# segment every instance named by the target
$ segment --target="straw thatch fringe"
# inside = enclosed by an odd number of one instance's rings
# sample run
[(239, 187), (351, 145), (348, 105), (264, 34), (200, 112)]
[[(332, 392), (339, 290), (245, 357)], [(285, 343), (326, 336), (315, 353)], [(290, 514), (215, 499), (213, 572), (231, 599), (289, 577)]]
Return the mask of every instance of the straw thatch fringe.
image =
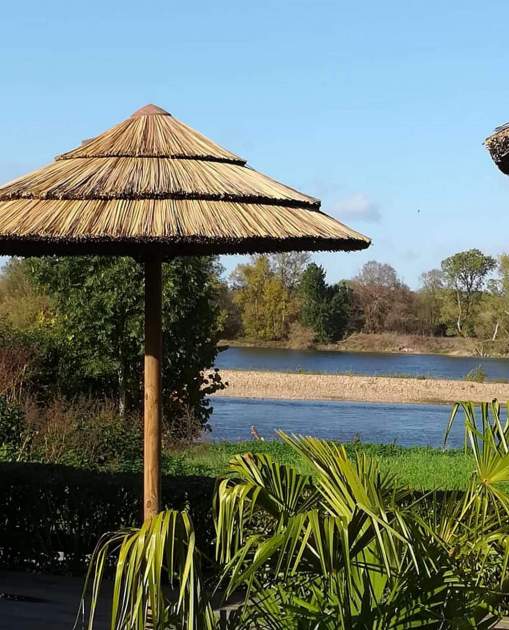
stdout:
[(310, 238), (306, 237), (284, 238), (268, 238), (259, 237), (222, 239), (201, 237), (175, 238), (168, 240), (157, 238), (117, 238), (108, 236), (76, 238), (69, 237), (63, 238), (48, 236), (8, 236), (0, 235), (0, 249), (4, 255), (11, 256), (24, 255), (29, 256), (66, 255), (100, 255), (129, 256), (143, 260), (149, 257), (157, 256), (164, 260), (182, 256), (197, 256), (231, 254), (246, 254), (300, 251), (354, 251), (368, 247), (370, 242), (364, 242), (362, 247), (351, 239), (339, 240), (335, 238)]
[(159, 237), (169, 239), (174, 237), (243, 238), (257, 237), (282, 238), (288, 237), (331, 238), (346, 239), (354, 237), (367, 243), (368, 239), (321, 212), (282, 206), (206, 200), (151, 200), (30, 200), (20, 199), (2, 202), (1, 209), (0, 235), (15, 234), (21, 236), (66, 236)]
[(509, 175), (509, 123), (496, 128), (495, 132), (485, 140), (485, 145), (488, 149), (493, 159), (502, 172)]
[(194, 198), (291, 204), (297, 206), (319, 208), (320, 202), (247, 167), (229, 163), (161, 158), (98, 158), (61, 160), (0, 187), (0, 200), (22, 198), (55, 199), (83, 199)]
[(363, 249), (370, 244), (369, 239), (319, 211), (320, 202), (245, 166), (245, 162), (154, 106), (150, 106), (112, 129), (64, 155), (53, 164), (13, 181), (0, 188), (0, 243), (2, 253), (35, 254), (50, 251), (72, 253), (79, 251), (128, 252), (129, 242), (136, 254), (154, 246), (170, 255), (178, 253), (235, 253), (259, 251), (290, 251), (294, 249)]

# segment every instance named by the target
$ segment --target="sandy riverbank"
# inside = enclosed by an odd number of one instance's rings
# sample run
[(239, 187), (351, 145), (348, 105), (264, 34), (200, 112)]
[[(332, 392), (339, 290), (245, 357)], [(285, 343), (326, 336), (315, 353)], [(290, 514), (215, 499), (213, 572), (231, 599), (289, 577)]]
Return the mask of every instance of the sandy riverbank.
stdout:
[(503, 340), (492, 342), (481, 342), (475, 339), (459, 337), (436, 337), (390, 333), (373, 334), (355, 333), (340, 342), (332, 344), (320, 344), (302, 345), (302, 340), (270, 341), (251, 340), (243, 338), (231, 340), (220, 340), (219, 345), (232, 347), (327, 351), (402, 354), (436, 354), (450, 356), (477, 357), (481, 360), (481, 356), (497, 358), (507, 358), (507, 342)]
[(336, 400), (402, 403), (448, 403), (461, 400), (466, 400), (478, 402), (491, 400), (497, 398), (502, 402), (509, 401), (509, 384), (491, 383), (478, 383), (462, 381), (360, 376), (299, 374), (271, 372), (220, 370), (224, 380), (230, 385), (217, 395), (224, 397), (267, 398), (297, 400)]

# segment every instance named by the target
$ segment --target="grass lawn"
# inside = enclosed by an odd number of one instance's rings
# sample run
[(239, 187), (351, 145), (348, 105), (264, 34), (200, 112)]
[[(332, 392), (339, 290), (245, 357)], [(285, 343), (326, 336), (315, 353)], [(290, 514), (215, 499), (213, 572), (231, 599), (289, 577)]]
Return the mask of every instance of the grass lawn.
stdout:
[[(378, 459), (384, 471), (389, 471), (397, 475), (402, 483), (419, 490), (434, 489), (461, 489), (465, 487), (474, 465), (472, 456), (460, 450), (446, 450), (418, 447), (408, 448), (392, 445), (360, 444), (346, 444), (349, 453), (363, 452)], [(283, 463), (294, 463), (299, 465), (299, 461), (289, 447), (278, 441), (250, 441), (246, 442), (223, 442), (195, 445), (181, 451), (164, 454), (162, 463), (164, 474), (186, 475), (219, 476), (224, 474), (230, 458), (235, 454), (247, 452), (262, 452), (269, 453), (277, 460)]]

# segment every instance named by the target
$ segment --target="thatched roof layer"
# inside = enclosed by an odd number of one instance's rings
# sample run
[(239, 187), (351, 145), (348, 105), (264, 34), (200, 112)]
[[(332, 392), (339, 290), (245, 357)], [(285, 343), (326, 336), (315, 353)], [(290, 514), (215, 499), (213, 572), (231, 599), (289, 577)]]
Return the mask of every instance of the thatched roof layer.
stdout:
[(500, 170), (505, 174), (509, 174), (509, 123), (496, 128), (493, 134), (486, 139), (484, 144), (488, 149), (492, 158)]
[(234, 253), (265, 251), (362, 249), (369, 246), (370, 240), (321, 212), (320, 202), (247, 167), (244, 160), (214, 143), (156, 106), (147, 106), (110, 130), (61, 155), (54, 163), (0, 187), (0, 252), (9, 254), (82, 253), (106, 253), (143, 255), (157, 250), (163, 256), (183, 254)]

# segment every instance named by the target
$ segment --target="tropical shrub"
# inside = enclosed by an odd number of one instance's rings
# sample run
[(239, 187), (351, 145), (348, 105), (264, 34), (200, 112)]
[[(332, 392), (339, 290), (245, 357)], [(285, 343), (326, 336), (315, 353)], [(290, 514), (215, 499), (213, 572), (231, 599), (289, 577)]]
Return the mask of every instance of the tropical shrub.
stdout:
[[(278, 464), (267, 454), (246, 454), (233, 457), (228, 475), (218, 483), (214, 501), (217, 565), (211, 582), (223, 597), (241, 593), (243, 602), (222, 626), (212, 612), (211, 594), (200, 572), (201, 556), (196, 548), (191, 521), (185, 512), (164, 513), (141, 528), (106, 536), (96, 549), (89, 576), (92, 587), (92, 604), (87, 622), (93, 627), (94, 603), (101, 588), (102, 567), (120, 549), (114, 587), (112, 628), (144, 627), (150, 622), (157, 628), (252, 628), (288, 630), (321, 629), (488, 628), (508, 610), (509, 498), (503, 484), (509, 481), (509, 422), (503, 421), (499, 404), (481, 405), (481, 418), (476, 418), (474, 405), (454, 406), (450, 426), (462, 407), (465, 414), (466, 437), (476, 464), (466, 492), (431, 493), (417, 497), (393, 475), (382, 473), (376, 460), (360, 454), (354, 459), (336, 442), (279, 434), (307, 464), (310, 474), (305, 474), (291, 464)], [(174, 598), (164, 585), (175, 588)]]

